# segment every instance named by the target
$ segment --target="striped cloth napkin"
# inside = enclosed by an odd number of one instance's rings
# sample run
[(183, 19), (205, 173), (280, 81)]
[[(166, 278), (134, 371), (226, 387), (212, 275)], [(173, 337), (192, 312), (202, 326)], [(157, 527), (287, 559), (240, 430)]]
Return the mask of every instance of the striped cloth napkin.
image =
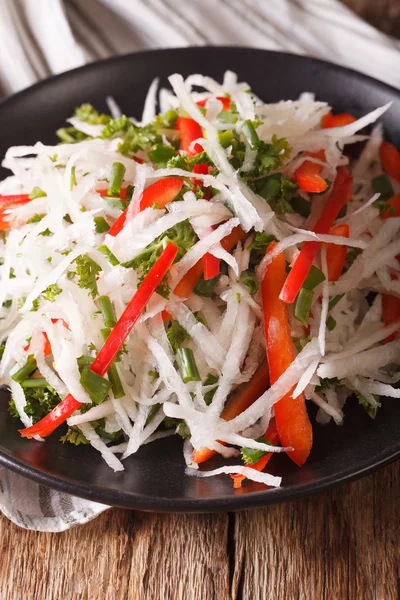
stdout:
[[(91, 61), (138, 50), (195, 45), (236, 45), (281, 50), (322, 58), (356, 69), (392, 85), (400, 88), (400, 42), (381, 33), (360, 19), (337, 0), (191, 0), (179, 3), (172, 0), (0, 0), (0, 96), (11, 94), (53, 74), (77, 67)], [(95, 517), (109, 507), (53, 491), (0, 468), (0, 510), (15, 523), (26, 528), (41, 531), (62, 531), (74, 525), (82, 524)]]

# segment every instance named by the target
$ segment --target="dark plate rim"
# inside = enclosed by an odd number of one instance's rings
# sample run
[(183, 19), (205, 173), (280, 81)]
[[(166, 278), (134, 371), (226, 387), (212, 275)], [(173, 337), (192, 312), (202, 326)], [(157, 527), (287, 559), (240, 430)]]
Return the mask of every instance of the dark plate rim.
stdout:
[[(246, 509), (289, 501), (322, 492), (355, 480), (372, 472), (400, 458), (400, 442), (397, 449), (390, 449), (367, 461), (357, 468), (350, 467), (339, 476), (334, 474), (317, 481), (313, 481), (286, 489), (284, 487), (255, 492), (249, 495), (222, 496), (218, 499), (209, 499), (153, 497), (142, 494), (125, 492), (92, 485), (85, 485), (67, 477), (57, 476), (28, 464), (0, 448), (0, 465), (34, 481), (62, 492), (113, 506), (156, 512), (187, 512), (196, 513)], [(352, 69), (327, 61), (311, 57), (285, 52), (241, 46), (205, 46), (195, 47), (190, 47), (149, 50), (125, 54), (93, 62), (48, 78), (14, 94), (0, 102), (0, 112), (16, 101), (30, 95), (34, 91), (49, 87), (55, 82), (67, 81), (79, 74), (83, 75), (87, 72), (94, 72), (114, 63), (129, 62), (135, 57), (152, 54), (179, 53), (183, 54), (192, 51), (207, 53), (211, 50), (216, 53), (228, 51), (232, 53), (257, 53), (261, 52), (270, 56), (284, 56), (294, 61), (343, 73), (350, 74), (352, 78), (382, 89), (400, 96), (400, 90), (386, 83)]]

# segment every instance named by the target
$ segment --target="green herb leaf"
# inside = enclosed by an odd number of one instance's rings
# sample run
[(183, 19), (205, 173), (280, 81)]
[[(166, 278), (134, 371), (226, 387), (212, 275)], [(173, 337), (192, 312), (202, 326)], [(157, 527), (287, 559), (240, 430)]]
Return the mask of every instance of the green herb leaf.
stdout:
[(79, 279), (78, 284), (80, 288), (88, 290), (93, 299), (98, 295), (98, 291), (96, 278), (102, 269), (87, 253), (79, 256), (75, 259), (76, 269), (76, 273)]
[(180, 325), (178, 321), (174, 320), (170, 320), (168, 324), (166, 324), (166, 332), (168, 340), (175, 354), (179, 348), (181, 348), (184, 342), (188, 339), (190, 339), (188, 332)]
[(46, 288), (42, 294), (43, 298), (48, 301), (53, 302), (55, 302), (56, 296), (60, 294), (61, 294), (62, 290), (56, 283), (50, 285)]

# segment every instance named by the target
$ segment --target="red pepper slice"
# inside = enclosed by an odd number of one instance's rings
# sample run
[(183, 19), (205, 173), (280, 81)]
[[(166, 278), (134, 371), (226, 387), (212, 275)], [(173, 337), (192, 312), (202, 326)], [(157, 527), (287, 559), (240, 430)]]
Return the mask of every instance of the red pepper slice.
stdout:
[[(280, 253), (268, 264), (265, 275), (261, 284), (261, 290), (264, 319), (264, 328), (266, 340), (266, 346), (271, 385), (273, 385), (286, 370), (294, 360), (295, 355), (285, 303), (280, 299), (279, 294), (286, 276), (286, 265), (284, 254)], [(299, 466), (304, 464), (310, 452), (312, 445), (312, 427), (307, 414), (304, 397), (301, 395), (296, 398), (292, 398), (293, 388), (273, 405), (277, 429), (282, 446), (293, 446), (293, 451), (288, 452), (288, 456)], [(278, 243), (272, 241), (267, 249), (267, 254), (272, 252)]]
[(400, 182), (400, 153), (398, 149), (392, 144), (386, 141), (383, 141), (380, 147), (379, 153), (382, 166), (386, 173), (395, 179)]
[[(168, 203), (172, 201), (178, 194), (183, 186), (184, 180), (179, 177), (167, 177), (159, 180), (152, 184), (144, 190), (140, 203), (140, 210), (144, 210), (146, 208), (157, 204), (159, 208), (163, 208)], [(128, 208), (128, 206), (120, 215), (108, 231), (108, 234), (115, 237), (123, 228), (125, 224)]]
[[(231, 420), (240, 414), (258, 399), (266, 389), (269, 383), (269, 374), (267, 362), (265, 360), (258, 368), (251, 379), (238, 390), (228, 401), (221, 414), (221, 418), (227, 421)], [(192, 455), (193, 461), (199, 464), (208, 460), (216, 454), (216, 451), (204, 447), (199, 450), (195, 450)]]
[(321, 128), (333, 128), (347, 125), (357, 120), (354, 116), (348, 113), (342, 113), (334, 115), (331, 111), (329, 113), (323, 116), (321, 120)]
[(190, 147), (193, 141), (203, 137), (202, 127), (193, 119), (184, 117), (178, 117), (176, 123), (176, 127), (180, 133), (180, 146), (183, 151), (189, 156), (193, 156), (203, 151), (203, 149), (201, 145), (197, 143), (191, 151)]
[[(225, 110), (229, 111), (231, 107), (231, 103), (230, 98), (226, 97), (217, 96), (217, 100), (221, 102), (223, 106), (223, 110)], [(208, 102), (208, 98), (205, 99), (197, 102), (196, 104), (201, 107), (206, 107), (206, 106)]]
[[(178, 248), (170, 242), (155, 263), (138, 288), (135, 294), (118, 321), (90, 367), (92, 371), (102, 376), (107, 372), (120, 349), (152, 295), (172, 264), (177, 254)], [(45, 417), (33, 426), (20, 431), (22, 437), (31, 437), (38, 435), (45, 437), (51, 433), (82, 405), (69, 394)]]
[[(41, 332), (44, 337), (45, 342), (44, 343), (44, 355), (45, 357), (51, 355), (52, 353), (51, 345), (47, 335), (45, 332)], [(53, 324), (61, 320), (66, 328), (69, 329), (68, 325), (66, 323), (63, 319), (56, 319), (52, 318), (51, 320)], [(24, 351), (29, 352), (30, 347), (30, 343), (26, 347), (25, 345)]]
[[(332, 282), (337, 280), (341, 275), (347, 256), (347, 246), (341, 246), (334, 244), (326, 244), (326, 253), (328, 273), (328, 281)], [(329, 232), (329, 234), (348, 238), (350, 235), (350, 228), (348, 224), (342, 224), (332, 228)]]
[[(312, 193), (321, 193), (327, 189), (327, 182), (319, 175), (323, 170), (323, 166), (306, 160), (299, 166), (295, 172), (295, 179), (300, 188), (304, 191)], [(305, 155), (325, 161), (325, 153), (323, 149), (315, 153), (307, 153)]]
[(0, 196), (0, 231), (9, 229), (11, 225), (10, 221), (8, 219), (8, 214), (5, 213), (5, 211), (27, 203), (31, 200), (30, 199), (28, 194), (19, 194), (17, 195), (6, 195)]
[[(389, 325), (399, 320), (400, 320), (400, 298), (387, 294), (383, 294), (382, 299), (382, 317), (385, 325)], [(396, 339), (399, 335), (399, 331), (397, 331), (388, 336), (384, 341), (385, 344)]]
[[(272, 445), (276, 445), (279, 441), (279, 437), (276, 425), (275, 419), (271, 419), (270, 423), (265, 434), (265, 437)], [(274, 454), (271, 452), (263, 456), (260, 460), (253, 464), (247, 463), (243, 466), (254, 469), (258, 471), (263, 471), (266, 465)], [(235, 489), (240, 489), (242, 485), (243, 480), (245, 480), (246, 476), (239, 474), (232, 474), (230, 475), (233, 480), (233, 485)]]
[[(351, 199), (352, 187), (352, 178), (346, 167), (339, 167), (337, 175), (332, 190), (331, 194), (323, 211), (314, 228), (315, 233), (325, 234), (328, 233), (341, 209)], [(316, 255), (321, 246), (321, 242), (305, 242), (282, 288), (280, 295), (280, 299), (287, 303), (293, 303), (307, 276)]]

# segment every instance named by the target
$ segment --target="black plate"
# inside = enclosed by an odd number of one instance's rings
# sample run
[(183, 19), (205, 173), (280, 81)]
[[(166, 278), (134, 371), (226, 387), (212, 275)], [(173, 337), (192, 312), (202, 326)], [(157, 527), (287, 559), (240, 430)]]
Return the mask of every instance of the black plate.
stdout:
[[(354, 401), (346, 407), (344, 426), (314, 426), (314, 445), (307, 465), (299, 470), (286, 456), (278, 455), (270, 462), (271, 472), (284, 476), (281, 489), (266, 490), (261, 484), (250, 483), (235, 492), (228, 476), (205, 479), (185, 476), (180, 439), (164, 439), (144, 447), (125, 462), (126, 472), (113, 474), (96, 451), (88, 447), (73, 447), (58, 443), (56, 434), (45, 443), (23, 440), (17, 432), (18, 423), (7, 414), (7, 393), (0, 390), (0, 463), (30, 478), (57, 489), (112, 505), (156, 511), (180, 511), (195, 512), (247, 508), (291, 499), (326, 489), (368, 473), (400, 456), (400, 403), (396, 400), (385, 400), (376, 421), (372, 421)], [(0, 104), (0, 157), (10, 145), (35, 143), (38, 139), (46, 143), (55, 143), (54, 132), (72, 113), (75, 106), (87, 101), (106, 111), (105, 96), (111, 93), (126, 114), (140, 116), (146, 91), (153, 78), (160, 75), (163, 86), (169, 73), (179, 72), (185, 75), (200, 72), (220, 79), (226, 69), (236, 70), (242, 80), (246, 80), (260, 97), (267, 101), (296, 98), (303, 91), (315, 92), (318, 98), (329, 102), (337, 110), (360, 115), (392, 100), (393, 106), (383, 119), (388, 138), (400, 146), (400, 93), (389, 86), (350, 70), (309, 58), (260, 50), (218, 47), (152, 51), (120, 57), (90, 65), (50, 79), (16, 95)], [(220, 459), (213, 459), (206, 468), (213, 468), (221, 463)], [(313, 422), (316, 412), (311, 408)]]

